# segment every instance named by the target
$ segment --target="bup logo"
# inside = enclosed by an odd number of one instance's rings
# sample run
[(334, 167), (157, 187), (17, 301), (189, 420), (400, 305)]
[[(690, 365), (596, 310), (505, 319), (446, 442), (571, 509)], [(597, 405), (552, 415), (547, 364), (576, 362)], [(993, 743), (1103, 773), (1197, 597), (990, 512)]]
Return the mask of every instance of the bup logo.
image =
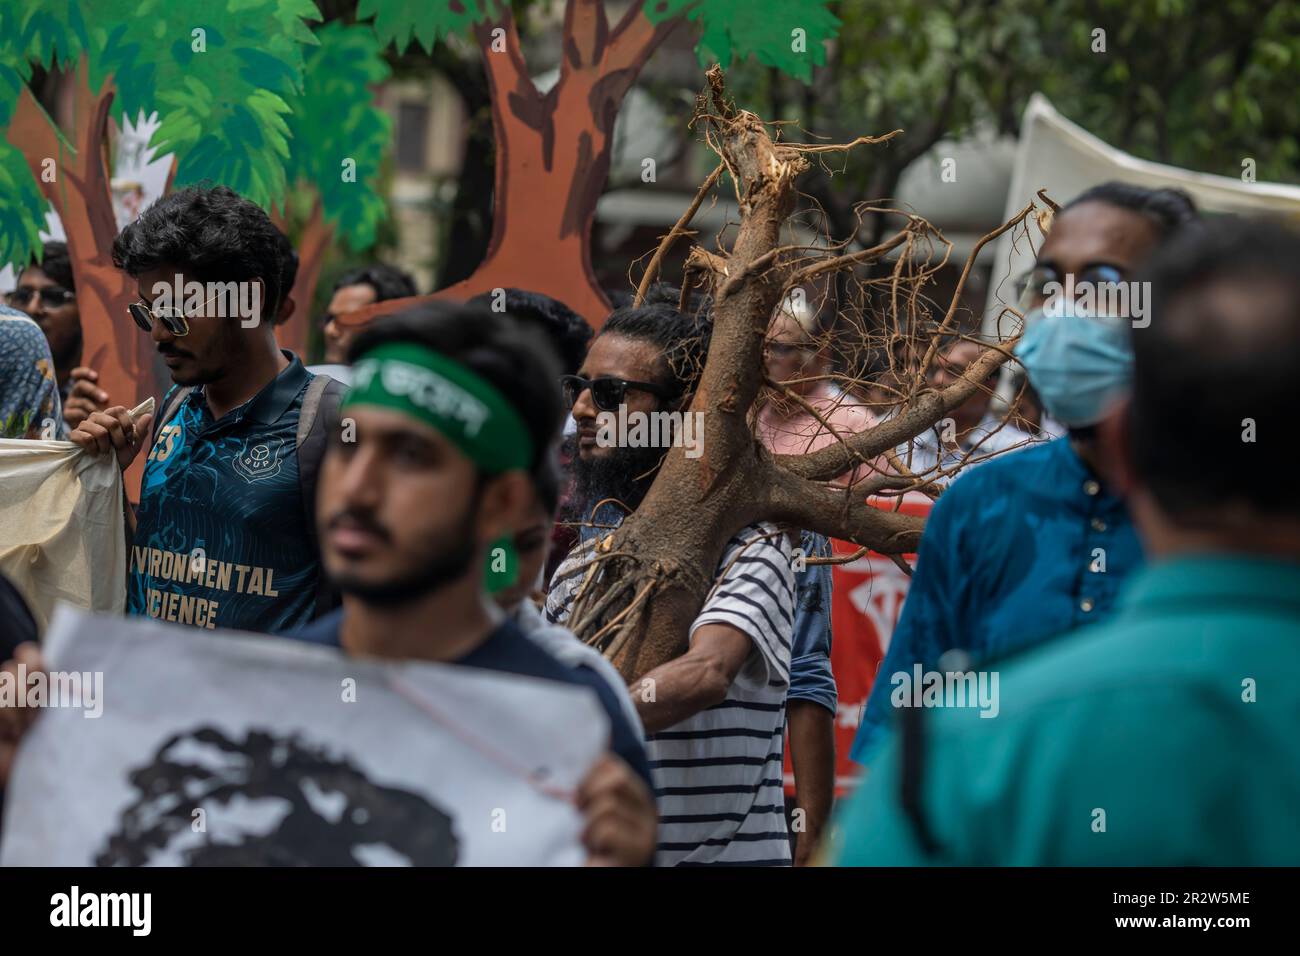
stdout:
[(284, 442), (283, 439), (257, 440), (247, 444), (242, 452), (235, 460), (234, 466), (237, 473), (247, 481), (251, 482), (270, 478), (279, 473)]

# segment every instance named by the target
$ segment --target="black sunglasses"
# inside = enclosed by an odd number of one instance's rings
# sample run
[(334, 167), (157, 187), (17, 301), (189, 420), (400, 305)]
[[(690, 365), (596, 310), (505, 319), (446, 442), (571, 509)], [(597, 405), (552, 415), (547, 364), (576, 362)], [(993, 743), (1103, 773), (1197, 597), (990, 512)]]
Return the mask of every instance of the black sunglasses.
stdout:
[[(1022, 298), (1028, 294), (1038, 298), (1050, 297), (1045, 288), (1051, 282), (1064, 286), (1066, 275), (1053, 266), (1038, 265), (1021, 275), (1016, 284), (1017, 295)], [(1091, 285), (1116, 284), (1124, 281), (1125, 271), (1116, 266), (1105, 264), (1090, 265), (1074, 276), (1074, 286)]]
[[(187, 315), (179, 309), (168, 307), (152, 308), (144, 300), (128, 304), (127, 310), (135, 322), (144, 332), (152, 332), (153, 325), (160, 321), (174, 337), (183, 337), (189, 334), (190, 328)], [(199, 305), (200, 310), (220, 297), (221, 293), (219, 292)]]
[(178, 310), (168, 308), (152, 309), (144, 301), (130, 303), (126, 308), (134, 321), (144, 332), (152, 332), (154, 322), (160, 322), (174, 337), (183, 337), (189, 334), (190, 328), (186, 316)]
[(21, 308), (26, 306), (38, 295), (47, 306), (54, 308), (60, 307), (75, 300), (75, 292), (56, 285), (52, 285), (40, 288), (23, 285), (17, 287), (6, 295), (7, 300), (10, 305)]
[(578, 398), (587, 389), (591, 389), (593, 402), (598, 409), (604, 411), (616, 411), (624, 402), (628, 388), (644, 391), (664, 399), (676, 398), (677, 392), (654, 383), (629, 380), (605, 376), (589, 379), (576, 375), (565, 375), (560, 377), (566, 407), (572, 409)]

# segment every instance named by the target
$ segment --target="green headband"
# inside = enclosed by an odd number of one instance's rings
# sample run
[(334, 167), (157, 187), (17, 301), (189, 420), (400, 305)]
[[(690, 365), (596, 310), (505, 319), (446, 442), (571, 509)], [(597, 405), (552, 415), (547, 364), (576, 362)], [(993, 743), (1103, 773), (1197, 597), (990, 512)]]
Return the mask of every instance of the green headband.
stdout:
[[(340, 405), (341, 409), (363, 404), (393, 409), (432, 426), (455, 445), (484, 472), (493, 475), (517, 469), (528, 469), (531, 462), (531, 438), (520, 416), (495, 387), (462, 365), (424, 346), (402, 341), (379, 346), (367, 352), (354, 366), (353, 383)], [(492, 595), (514, 583), (518, 576), (518, 559), (509, 534), (492, 543), (484, 572), (484, 584)]]
[(365, 353), (354, 365), (353, 384), (341, 403), (341, 409), (359, 405), (370, 405), (393, 409), (432, 426), (452, 442), (485, 473), (493, 475), (512, 470), (529, 468), (532, 456), (531, 439), (521, 417), (494, 386), (459, 363), (424, 346), (407, 342), (383, 344)]

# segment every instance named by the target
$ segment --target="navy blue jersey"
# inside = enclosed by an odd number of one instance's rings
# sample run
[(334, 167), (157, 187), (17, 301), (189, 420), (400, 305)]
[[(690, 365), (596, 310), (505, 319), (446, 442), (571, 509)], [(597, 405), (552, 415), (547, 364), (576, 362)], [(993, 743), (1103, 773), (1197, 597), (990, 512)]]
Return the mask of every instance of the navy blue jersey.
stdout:
[(159, 430), (145, 467), (129, 568), (127, 612), (200, 627), (272, 632), (304, 624), (314, 613), (320, 568), (300, 487), (296, 440), (301, 406), (311, 375), (297, 358), (286, 352), (291, 364), (255, 396), (217, 421), (212, 418), (202, 387), (189, 392), (174, 417)]
[[(586, 667), (569, 667), (530, 639), (512, 621), (506, 620), (486, 640), (460, 659), (446, 663), (459, 666), (468, 666), (588, 687), (595, 691), (610, 721), (611, 729), (610, 750), (623, 759), (651, 787), (650, 769), (643, 744), (625, 716), (610, 684), (594, 670)], [(317, 620), (301, 629), (282, 636), (331, 647), (341, 647), (339, 634), (344, 611), (340, 609)]]

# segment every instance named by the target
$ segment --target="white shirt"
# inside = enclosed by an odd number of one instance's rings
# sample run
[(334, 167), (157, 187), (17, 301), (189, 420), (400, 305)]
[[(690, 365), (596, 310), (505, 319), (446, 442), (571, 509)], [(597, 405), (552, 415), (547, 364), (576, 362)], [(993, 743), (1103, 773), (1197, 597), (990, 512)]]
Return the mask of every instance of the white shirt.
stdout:
[[(918, 476), (931, 471), (940, 466), (946, 470), (977, 465), (996, 455), (1050, 439), (1046, 436), (1032, 436), (989, 412), (970, 432), (958, 439), (958, 448), (948, 448), (940, 441), (942, 422), (916, 436), (911, 442), (911, 454), (909, 460), (909, 446), (905, 443), (895, 450), (899, 460)], [(936, 475), (932, 478), (937, 485), (948, 485), (956, 475)]]
[[(690, 639), (703, 624), (725, 623), (751, 637), (752, 650), (722, 702), (647, 738), (647, 749), (660, 817), (657, 865), (731, 864), (748, 865), (789, 865), (791, 861), (784, 809), (782, 762), (786, 696), (789, 685), (794, 596), (790, 540), (770, 523), (747, 526), (730, 541), (717, 569), (714, 586), (690, 629)], [(547, 602), (547, 618), (563, 621), (584, 574), (578, 573), (589, 552), (576, 549), (557, 570)]]
[(514, 614), (514, 622), (526, 636), (570, 668), (587, 667), (593, 670), (613, 687), (622, 710), (640, 740), (644, 741), (644, 728), (628, 691), (628, 687), (615, 667), (594, 648), (582, 643), (572, 632), (558, 624), (549, 623), (531, 600), (525, 599)]

